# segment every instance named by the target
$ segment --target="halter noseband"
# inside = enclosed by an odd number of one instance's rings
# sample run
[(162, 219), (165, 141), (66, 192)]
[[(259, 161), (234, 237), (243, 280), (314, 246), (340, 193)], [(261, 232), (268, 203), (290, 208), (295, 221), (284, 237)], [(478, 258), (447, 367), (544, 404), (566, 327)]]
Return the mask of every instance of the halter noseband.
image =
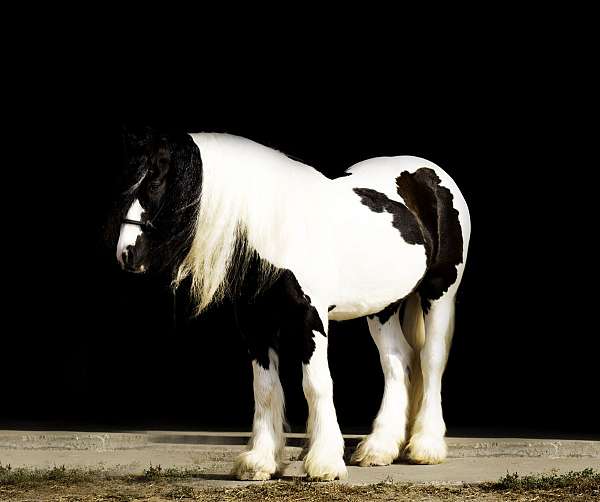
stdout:
[(123, 224), (130, 224), (138, 226), (145, 232), (156, 232), (157, 230), (155, 226), (153, 225), (151, 221), (147, 222), (143, 222), (138, 220), (134, 220), (126, 218), (123, 218), (122, 221)]
[(130, 224), (138, 226), (142, 229), (143, 232), (150, 233), (159, 233), (156, 227), (153, 223), (161, 212), (165, 204), (164, 202), (163, 202), (152, 219), (146, 222), (139, 220), (134, 220), (127, 218), (122, 218), (122, 224)]

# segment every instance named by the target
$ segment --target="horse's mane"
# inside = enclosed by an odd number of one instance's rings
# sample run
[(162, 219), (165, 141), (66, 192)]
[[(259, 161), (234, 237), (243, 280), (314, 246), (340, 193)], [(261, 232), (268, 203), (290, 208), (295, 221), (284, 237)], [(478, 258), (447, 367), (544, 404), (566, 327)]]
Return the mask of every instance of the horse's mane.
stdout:
[(193, 138), (200, 150), (203, 165), (202, 188), (194, 235), (190, 250), (178, 270), (175, 280), (176, 286), (187, 277), (191, 277), (191, 289), (197, 314), (235, 292), (237, 287), (241, 284), (251, 263), (258, 264), (257, 276), (252, 279), (259, 290), (274, 281), (281, 271), (281, 264), (256, 258), (265, 251), (269, 257), (285, 256), (286, 206), (286, 187), (293, 186), (295, 175), (304, 178), (311, 168), (292, 160), (281, 153), (240, 137), (216, 134), (192, 134)]

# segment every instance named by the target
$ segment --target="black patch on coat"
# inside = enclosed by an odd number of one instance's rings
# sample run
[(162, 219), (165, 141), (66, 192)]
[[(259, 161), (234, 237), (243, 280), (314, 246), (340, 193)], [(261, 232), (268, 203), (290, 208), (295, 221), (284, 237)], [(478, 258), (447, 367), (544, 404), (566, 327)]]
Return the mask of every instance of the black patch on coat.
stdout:
[(372, 318), (377, 317), (379, 321), (382, 325), (388, 322), (389, 320), (399, 308), (402, 303), (402, 298), (390, 304), (382, 310), (375, 314), (367, 316), (372, 319)]
[(315, 349), (314, 334), (315, 331), (326, 337), (326, 332), (322, 321), (315, 307), (312, 305), (310, 297), (303, 292), (294, 274), (287, 269), (282, 275), (281, 279), (283, 287), (283, 293), (284, 299), (282, 303), (282, 313), (288, 317), (283, 320), (284, 331), (288, 332), (292, 338), (296, 343), (300, 342), (301, 348), (300, 352), (302, 363), (308, 364)]
[(336, 308), (336, 305), (330, 305), (328, 308), (328, 312), (330, 312)]
[(398, 230), (405, 241), (410, 244), (424, 244), (423, 234), (421, 233), (421, 229), (415, 216), (407, 207), (400, 203), (390, 199), (384, 194), (368, 188), (354, 188), (354, 192), (361, 197), (361, 203), (368, 207), (373, 211), (377, 213), (381, 213), (385, 211), (393, 215), (392, 225)]
[(269, 368), (268, 352), (270, 348), (278, 352), (280, 342), (288, 344), (293, 347), (294, 353), (299, 353), (303, 363), (308, 364), (315, 349), (314, 330), (326, 337), (326, 332), (322, 321), (309, 296), (303, 292), (294, 274), (289, 269), (280, 269), (275, 280), (266, 287), (258, 281), (262, 259), (255, 253), (235, 293), (232, 297), (240, 330), (247, 341), (251, 357), (265, 369)]
[(440, 180), (435, 171), (429, 168), (421, 168), (413, 173), (403, 172), (396, 180), (398, 193), (403, 199), (406, 205), (415, 216), (424, 236), (428, 259), (428, 266), (427, 271), (417, 289), (420, 295), (423, 311), (427, 313), (431, 305), (431, 301), (439, 299), (457, 279), (457, 267), (463, 260), (463, 245), (462, 232), (458, 216), (458, 212), (453, 206), (453, 196), (449, 189), (440, 185)]
[(269, 353), (269, 348), (279, 353), (279, 346), (280, 326), (276, 315), (274, 315), (271, 299), (266, 295), (253, 298), (253, 302), (238, 302), (234, 303), (235, 320), (239, 330), (247, 345), (250, 357), (265, 369), (269, 369), (270, 364)]

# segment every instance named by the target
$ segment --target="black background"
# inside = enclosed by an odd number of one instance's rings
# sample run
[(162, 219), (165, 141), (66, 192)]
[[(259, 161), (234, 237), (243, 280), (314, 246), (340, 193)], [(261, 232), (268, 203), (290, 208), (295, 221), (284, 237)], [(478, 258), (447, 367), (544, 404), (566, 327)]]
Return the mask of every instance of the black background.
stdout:
[[(134, 276), (121, 272), (102, 232), (113, 198), (114, 183), (122, 162), (121, 125), (142, 124), (193, 131), (222, 131), (242, 135), (281, 150), (333, 177), (354, 163), (373, 156), (410, 154), (425, 157), (442, 166), (457, 182), (470, 206), (473, 230), (467, 266), (458, 300), (456, 331), (443, 386), (444, 415), (451, 434), (477, 430), (543, 435), (588, 436), (598, 434), (598, 329), (595, 321), (596, 297), (585, 288), (595, 285), (593, 174), (597, 164), (583, 75), (576, 64), (547, 60), (533, 50), (522, 58), (485, 56), (460, 64), (452, 54), (414, 69), (391, 62), (328, 68), (288, 65), (284, 70), (278, 58), (257, 69), (255, 61), (190, 71), (190, 65), (145, 55), (150, 64), (129, 68), (124, 64), (109, 74), (97, 69), (41, 65), (29, 87), (12, 101), (11, 144), (6, 154), (19, 181), (5, 180), (4, 194), (16, 196), (7, 215), (14, 233), (5, 234), (5, 245), (13, 252), (5, 264), (6, 313), (3, 333), (1, 427), (250, 429), (252, 414), (251, 366), (227, 304), (191, 321), (184, 291), (178, 293), (176, 327), (172, 297), (162, 278)], [(378, 409), (383, 384), (377, 351), (362, 320), (331, 324), (329, 355), (339, 420), (345, 432), (366, 431)], [(292, 429), (302, 430), (306, 409), (302, 394), (300, 362), (285, 352), (281, 367)]]

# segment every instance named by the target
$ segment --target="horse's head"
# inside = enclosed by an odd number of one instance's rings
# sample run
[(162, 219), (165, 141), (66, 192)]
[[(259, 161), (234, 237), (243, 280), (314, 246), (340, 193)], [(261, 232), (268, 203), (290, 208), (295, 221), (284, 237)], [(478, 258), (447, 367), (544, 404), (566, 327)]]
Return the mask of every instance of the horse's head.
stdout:
[(123, 178), (122, 197), (119, 208), (121, 223), (116, 255), (123, 269), (138, 273), (175, 267), (182, 256), (193, 232), (194, 218), (200, 195), (202, 172), (199, 150), (189, 135), (160, 134), (147, 128), (141, 134), (125, 133), (125, 170)]

